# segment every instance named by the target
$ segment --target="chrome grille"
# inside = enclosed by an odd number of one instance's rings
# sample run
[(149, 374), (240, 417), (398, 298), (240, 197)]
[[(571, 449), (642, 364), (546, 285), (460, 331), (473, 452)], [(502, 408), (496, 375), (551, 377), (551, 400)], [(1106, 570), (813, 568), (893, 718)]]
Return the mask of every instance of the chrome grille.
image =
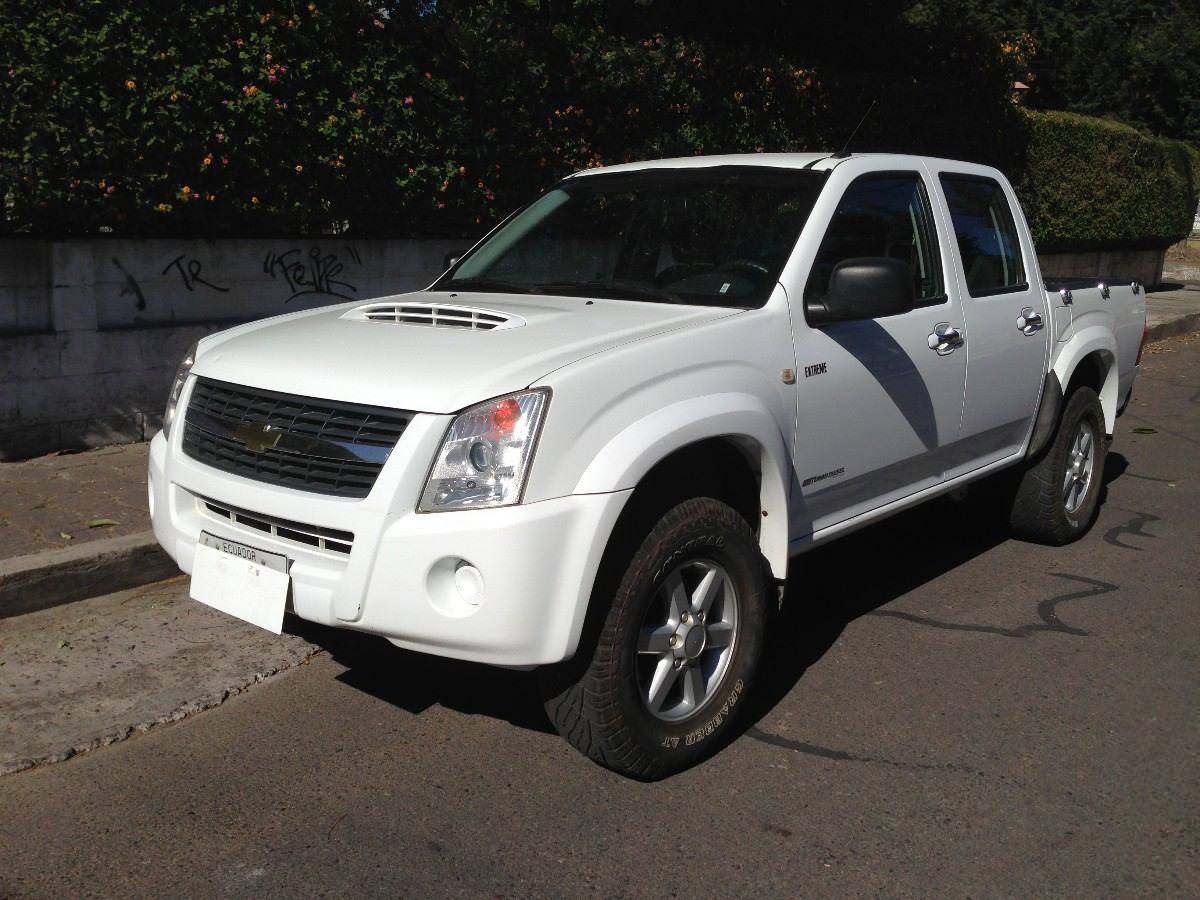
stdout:
[(194, 386), (184, 418), (183, 451), (192, 458), (216, 468), (259, 481), (331, 495), (366, 498), (391, 451), (412, 417), (409, 412), (310, 398), (234, 385), (200, 377)]

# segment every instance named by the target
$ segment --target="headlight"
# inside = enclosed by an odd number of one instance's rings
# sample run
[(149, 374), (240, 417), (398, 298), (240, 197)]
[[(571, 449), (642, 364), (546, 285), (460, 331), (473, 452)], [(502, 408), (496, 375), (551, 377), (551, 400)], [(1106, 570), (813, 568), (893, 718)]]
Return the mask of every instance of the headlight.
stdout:
[(189, 373), (194, 363), (198, 344), (198, 340), (189, 349), (180, 363), (171, 386), (163, 418), (163, 436), (169, 438), (171, 425), (175, 416), (178, 402)]
[(537, 389), (495, 399), (465, 410), (452, 421), (429, 474), (418, 510), (429, 512), (505, 506), (520, 502), (549, 398), (549, 390)]

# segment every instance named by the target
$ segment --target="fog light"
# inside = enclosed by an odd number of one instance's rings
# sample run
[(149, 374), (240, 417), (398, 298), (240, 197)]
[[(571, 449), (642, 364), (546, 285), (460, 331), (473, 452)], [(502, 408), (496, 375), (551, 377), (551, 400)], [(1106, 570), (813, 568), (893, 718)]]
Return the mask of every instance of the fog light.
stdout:
[(468, 563), (463, 562), (458, 565), (455, 571), (454, 578), (455, 586), (461, 598), (466, 602), (473, 605), (478, 605), (482, 598), (484, 587), (482, 576), (478, 569)]

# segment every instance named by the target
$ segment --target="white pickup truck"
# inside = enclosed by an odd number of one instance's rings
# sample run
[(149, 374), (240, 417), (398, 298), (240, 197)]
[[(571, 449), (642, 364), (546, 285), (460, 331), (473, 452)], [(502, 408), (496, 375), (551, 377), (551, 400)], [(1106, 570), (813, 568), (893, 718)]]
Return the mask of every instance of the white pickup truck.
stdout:
[(150, 504), (157, 540), (192, 578), (192, 597), (279, 632), (286, 610), (306, 620), (383, 635), (401, 648), (503, 666), (540, 668), (548, 716), (570, 742), (597, 762), (637, 778), (660, 778), (700, 760), (728, 734), (754, 677), (769, 615), (780, 598), (790, 559), (815, 545), (1003, 469), (1008, 471), (1011, 526), (1019, 538), (1058, 544), (1080, 537), (1096, 514), (1107, 443), (1132, 388), (1145, 334), (1146, 306), (1138, 284), (1046, 284), (1018, 200), (1001, 172), (973, 164), (902, 155), (758, 154), (654, 161), (594, 169), (567, 178), (501, 223), (425, 291), (305, 311), (239, 326), (201, 340), (181, 365), (150, 460)]

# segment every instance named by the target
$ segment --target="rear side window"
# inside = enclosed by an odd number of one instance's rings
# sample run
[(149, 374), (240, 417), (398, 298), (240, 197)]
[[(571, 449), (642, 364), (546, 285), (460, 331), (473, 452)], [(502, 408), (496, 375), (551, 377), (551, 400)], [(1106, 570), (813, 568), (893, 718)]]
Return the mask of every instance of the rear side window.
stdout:
[(819, 300), (825, 296), (833, 268), (843, 260), (862, 257), (888, 257), (908, 264), (912, 272), (915, 299), (918, 304), (942, 302), (945, 298), (936, 230), (927, 194), (920, 176), (909, 172), (889, 172), (863, 176), (853, 182), (842, 197), (824, 236), (805, 290), (805, 300)]
[(1014, 218), (1005, 194), (999, 183), (992, 179), (974, 176), (942, 174), (940, 179), (951, 214), (969, 293), (974, 297), (1024, 290), (1027, 285)]

